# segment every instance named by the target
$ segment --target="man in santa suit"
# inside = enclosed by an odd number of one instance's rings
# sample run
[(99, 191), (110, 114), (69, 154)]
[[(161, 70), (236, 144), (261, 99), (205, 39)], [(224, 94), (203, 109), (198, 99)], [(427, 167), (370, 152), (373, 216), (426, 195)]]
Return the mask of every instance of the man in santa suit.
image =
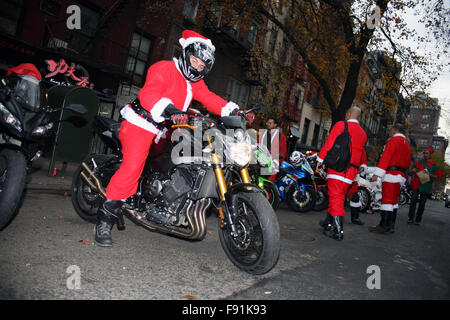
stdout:
[(203, 79), (211, 69), (214, 63), (215, 48), (210, 39), (190, 30), (184, 30), (179, 41), (183, 50), (179, 58), (168, 61), (160, 61), (154, 64), (148, 69), (145, 83), (136, 100), (122, 109), (121, 114), (124, 119), (121, 125), (119, 137), (122, 145), (123, 160), (119, 169), (111, 179), (107, 187), (106, 194), (107, 199), (98, 211), (98, 221), (94, 228), (95, 244), (102, 246), (112, 246), (111, 229), (115, 222), (123, 223), (121, 208), (122, 201), (135, 194), (138, 186), (138, 181), (144, 167), (149, 150), (154, 140), (156, 144), (160, 139), (166, 137), (161, 122), (171, 119), (174, 124), (184, 124), (188, 121), (186, 115), (179, 113), (187, 110), (192, 100), (196, 100), (203, 104), (210, 112), (223, 116), (238, 114), (242, 112), (235, 103), (226, 101), (209, 90)]
[[(273, 117), (269, 117), (266, 122), (266, 126), (267, 130), (263, 132), (261, 136), (260, 141), (266, 145), (273, 159), (278, 163), (278, 168), (281, 162), (285, 160), (287, 156), (287, 148), (286, 137), (281, 131), (278, 127), (278, 121)], [(269, 177), (269, 181), (275, 182), (276, 177), (276, 173)]]
[(404, 126), (401, 124), (394, 124), (391, 129), (391, 136), (386, 145), (379, 161), (376, 169), (372, 177), (372, 181), (376, 181), (380, 176), (382, 183), (382, 197), (380, 210), (381, 220), (377, 226), (369, 227), (369, 231), (380, 233), (394, 232), (398, 205), (398, 198), (400, 194), (401, 185), (405, 184), (406, 178), (405, 173), (411, 163), (411, 150), (407, 140), (404, 134)]
[[(367, 140), (366, 134), (359, 124), (359, 119), (362, 111), (356, 107), (351, 107), (347, 112), (345, 118), (348, 125), (348, 130), (351, 140), (351, 153), (350, 166), (345, 170), (341, 172), (336, 171), (327, 167), (327, 178), (329, 197), (329, 206), (327, 214), (326, 223), (329, 227), (324, 228), (324, 235), (340, 241), (343, 239), (343, 219), (345, 215), (344, 203), (346, 194), (353, 183), (358, 172), (363, 158), (364, 146)], [(319, 153), (317, 167), (317, 171), (323, 166), (323, 162), (327, 155), (328, 151), (332, 148), (337, 137), (344, 132), (345, 126), (344, 121), (339, 121), (333, 127), (331, 131)]]

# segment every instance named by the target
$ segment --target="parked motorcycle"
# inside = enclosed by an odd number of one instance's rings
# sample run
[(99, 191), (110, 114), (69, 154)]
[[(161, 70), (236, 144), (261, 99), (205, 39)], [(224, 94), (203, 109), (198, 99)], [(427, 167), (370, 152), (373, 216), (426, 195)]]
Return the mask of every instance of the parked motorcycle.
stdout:
[(399, 205), (406, 205), (410, 203), (413, 191), (407, 183), (405, 183), (401, 188), (399, 197), (398, 202)]
[[(18, 212), (26, 182), (27, 171), (31, 166), (31, 162), (40, 157), (43, 149), (52, 134), (53, 124), (50, 120), (50, 113), (60, 111), (62, 108), (53, 108), (47, 105), (43, 89), (37, 75), (39, 72), (35, 68), (36, 76), (27, 74), (13, 73), (9, 76), (0, 80), (0, 130), (3, 140), (0, 145), (0, 230), (4, 229), (14, 219)], [(77, 113), (84, 113), (88, 111), (81, 105), (70, 105), (65, 107)]]
[(294, 165), (288, 162), (283, 161), (280, 166), (280, 170), (277, 175), (277, 179), (275, 183), (279, 192), (281, 201), (285, 201), (292, 210), (299, 212), (306, 212), (310, 210), (315, 206), (316, 200), (316, 192), (314, 188), (314, 182), (313, 178), (314, 172), (304, 155), (302, 154), (300, 161)]
[[(328, 189), (326, 173), (323, 169), (318, 170), (314, 170), (313, 181), (314, 181), (313, 185), (316, 192), (316, 200), (315, 204), (312, 209), (316, 211), (321, 211), (328, 208), (328, 204), (329, 200), (328, 195)], [(316, 168), (317, 162), (317, 153), (311, 155), (307, 155), (306, 158), (311, 167), (312, 168)]]
[[(156, 150), (153, 144), (150, 150), (146, 165), (140, 178), (137, 193), (125, 201), (122, 208), (126, 216), (139, 225), (150, 230), (192, 240), (201, 240), (208, 234), (205, 215), (210, 207), (216, 207), (218, 213), (220, 242), (228, 258), (240, 269), (252, 274), (265, 274), (277, 264), (280, 250), (280, 233), (278, 221), (273, 209), (258, 187), (251, 183), (247, 166), (251, 157), (252, 145), (245, 129), (245, 116), (223, 116), (217, 121), (197, 113), (188, 113), (190, 117), (188, 125), (172, 126), (165, 124), (174, 137), (180, 135), (196, 145), (201, 144), (203, 153), (201, 159), (186, 157), (183, 151), (173, 153), (181, 144), (173, 140), (160, 140), (164, 145)], [(121, 163), (120, 144), (118, 137), (120, 124), (110, 119), (97, 116), (94, 128), (103, 140), (115, 150), (114, 154), (106, 155), (93, 154), (81, 163), (73, 178), (72, 202), (77, 213), (84, 219), (95, 223), (97, 210), (106, 197), (105, 189), (110, 179)], [(231, 170), (239, 171), (243, 183), (233, 183), (230, 187), (226, 182)], [(216, 142), (224, 148), (222, 155), (215, 146)], [(202, 130), (200, 137), (194, 134), (194, 130)], [(227, 135), (227, 129), (233, 129), (234, 135)]]
[(375, 182), (371, 182), (371, 176), (364, 172), (359, 174), (357, 177), (358, 188), (358, 192), (361, 205), (360, 211), (364, 212), (368, 210), (376, 211), (380, 210), (382, 197), (381, 180), (379, 177)]

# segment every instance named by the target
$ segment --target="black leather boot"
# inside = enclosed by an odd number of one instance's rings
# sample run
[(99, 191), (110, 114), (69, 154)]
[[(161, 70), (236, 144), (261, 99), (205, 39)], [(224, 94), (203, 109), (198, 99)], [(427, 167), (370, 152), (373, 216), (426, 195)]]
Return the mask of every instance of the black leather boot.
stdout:
[(122, 201), (118, 200), (106, 200), (100, 208), (99, 208), (97, 216), (98, 220), (94, 228), (94, 243), (99, 246), (107, 247), (112, 246), (111, 230), (116, 222), (119, 230), (125, 229), (124, 224), (122, 210), (121, 212)]
[(319, 224), (324, 230), (325, 231), (326, 231), (331, 229), (332, 221), (332, 216), (327, 212), (325, 219), (320, 221)]
[(343, 218), (345, 217), (339, 216), (333, 216), (332, 219), (331, 228), (328, 230), (324, 230), (323, 234), (329, 237), (339, 241), (343, 240), (344, 235), (343, 228)]
[(353, 224), (360, 225), (364, 225), (364, 224), (359, 218), (359, 208), (357, 207), (352, 207), (350, 208), (351, 212), (351, 221)]
[(397, 209), (394, 209), (390, 217), (389, 222), (389, 227), (388, 232), (390, 233), (394, 233), (395, 231), (395, 226), (397, 214)]
[(381, 218), (380, 223), (376, 226), (372, 226), (368, 228), (369, 231), (383, 234), (389, 230), (388, 223), (387, 218), (388, 220), (388, 212), (386, 211), (381, 210), (380, 213)]

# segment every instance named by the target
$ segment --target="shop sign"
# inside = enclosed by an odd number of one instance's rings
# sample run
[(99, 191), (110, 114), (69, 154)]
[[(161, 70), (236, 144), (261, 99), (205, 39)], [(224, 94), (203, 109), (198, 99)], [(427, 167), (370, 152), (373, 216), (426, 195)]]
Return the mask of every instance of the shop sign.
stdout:
[(74, 85), (86, 87), (90, 87), (94, 85), (89, 80), (89, 74), (87, 70), (81, 65), (73, 63), (67, 63), (64, 59), (60, 59), (58, 62), (54, 60), (44, 60), (47, 64), (47, 68), (48, 72), (45, 76), (51, 82), (61, 85)]

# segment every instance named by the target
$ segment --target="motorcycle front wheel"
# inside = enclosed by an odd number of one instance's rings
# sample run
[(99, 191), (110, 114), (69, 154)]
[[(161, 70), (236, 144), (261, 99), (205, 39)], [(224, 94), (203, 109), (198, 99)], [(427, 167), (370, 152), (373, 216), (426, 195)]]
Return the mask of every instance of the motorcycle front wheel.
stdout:
[(408, 204), (409, 200), (408, 195), (406, 194), (402, 191), (401, 190), (398, 200), (398, 204), (403, 206), (404, 205)]
[(321, 188), (317, 193), (317, 196), (315, 204), (313, 208), (314, 211), (321, 211), (327, 208), (328, 208), (329, 199), (328, 196), (328, 190), (325, 186), (325, 188)]
[[(289, 207), (295, 211), (303, 213), (308, 211), (312, 209), (316, 202), (316, 196), (317, 198), (316, 192), (313, 187), (309, 187), (301, 186), (298, 190), (295, 185), (291, 185), (286, 194), (286, 200)], [(301, 188), (305, 188), (304, 195)]]
[(4, 229), (14, 219), (18, 212), (22, 197), (26, 181), (26, 161), (24, 155), (18, 151), (5, 148), (0, 151), (0, 231)]
[(235, 232), (233, 232), (231, 225), (227, 222), (222, 229), (219, 225), (219, 238), (222, 246), (228, 258), (240, 269), (250, 274), (259, 275), (269, 272), (276, 264), (278, 260), (280, 251), (280, 232), (277, 218), (273, 209), (262, 193), (241, 193), (237, 194), (237, 213), (235, 217), (232, 217), (235, 228)]

